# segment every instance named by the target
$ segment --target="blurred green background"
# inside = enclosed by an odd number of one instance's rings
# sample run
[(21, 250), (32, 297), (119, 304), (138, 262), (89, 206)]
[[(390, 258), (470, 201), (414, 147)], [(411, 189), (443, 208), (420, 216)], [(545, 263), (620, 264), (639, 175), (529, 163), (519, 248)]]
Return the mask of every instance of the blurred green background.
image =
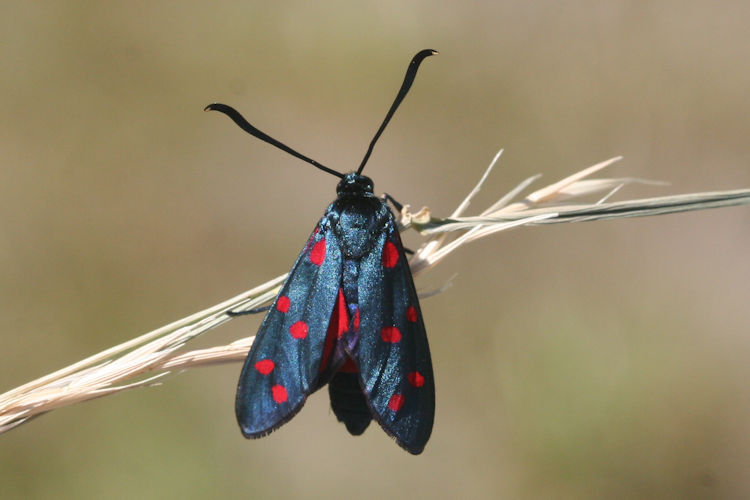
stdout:
[[(416, 83), (378, 145), (366, 172), (375, 179), (376, 192), (387, 191), (401, 201), (446, 216), (472, 187), (499, 147), (507, 151), (473, 208), (482, 209), (530, 174), (545, 174), (538, 187), (617, 154), (626, 156), (608, 174), (671, 181), (671, 186), (628, 186), (616, 199), (750, 187), (750, 39), (748, 2), (460, 2), (5, 2), (0, 5), (0, 392), (210, 305), (287, 271), (319, 216), (334, 196), (336, 180), (243, 133), (225, 117), (201, 111), (214, 100), (234, 105), (261, 129), (335, 169), (354, 169), (395, 94), (409, 58), (421, 48), (437, 48), (442, 54), (424, 62)], [(651, 218), (520, 229), (467, 246), (416, 282), (423, 289), (438, 287), (456, 273), (451, 290), (423, 302), (437, 380), (436, 429), (423, 455), (413, 458), (376, 427), (353, 439), (329, 412), (326, 391), (314, 395), (296, 418), (264, 440), (245, 441), (236, 426), (232, 403), (240, 364), (194, 370), (167, 380), (165, 384), (58, 410), (0, 436), (0, 495), (4, 498), (576, 498), (746, 498), (750, 496), (750, 336), (748, 320), (750, 207)], [(261, 318), (239, 320), (209, 334), (199, 345), (217, 345), (253, 333)], [(406, 244), (418, 247), (420, 236), (409, 234)]]

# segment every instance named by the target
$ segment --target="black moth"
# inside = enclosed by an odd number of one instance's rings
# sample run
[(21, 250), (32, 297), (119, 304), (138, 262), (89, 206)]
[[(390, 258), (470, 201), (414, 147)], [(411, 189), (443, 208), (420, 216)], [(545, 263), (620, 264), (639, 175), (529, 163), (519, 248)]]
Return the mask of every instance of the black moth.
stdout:
[(361, 435), (373, 419), (407, 451), (414, 454), (422, 452), (430, 436), (434, 418), (434, 380), (427, 338), (413, 281), (394, 217), (384, 200), (373, 195), (373, 180), (361, 174), (376, 142), (410, 88), (422, 60), (438, 52), (429, 49), (421, 51), (411, 60), (401, 88), (356, 172), (343, 174), (324, 166), (281, 143), (252, 126), (235, 109), (223, 104), (211, 104), (205, 109), (223, 112), (245, 131), (341, 179), (337, 187), (337, 198), (328, 208), (311, 235), (261, 325), (241, 373), (236, 398), (236, 415), (243, 434), (249, 439), (265, 436), (292, 418), (302, 407), (308, 395), (328, 384), (332, 410), (352, 435)]

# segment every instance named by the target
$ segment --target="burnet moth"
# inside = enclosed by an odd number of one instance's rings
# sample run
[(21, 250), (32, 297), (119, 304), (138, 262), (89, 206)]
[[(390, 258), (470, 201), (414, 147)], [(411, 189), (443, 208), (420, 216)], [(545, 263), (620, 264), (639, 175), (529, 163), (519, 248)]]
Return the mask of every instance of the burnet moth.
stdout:
[(437, 52), (429, 49), (420, 51), (410, 62), (402, 85), (356, 172), (343, 174), (312, 160), (255, 128), (230, 106), (214, 103), (204, 109), (223, 112), (245, 131), (341, 179), (337, 186), (337, 198), (327, 209), (309, 238), (261, 325), (241, 372), (236, 399), (236, 415), (244, 437), (255, 438), (265, 436), (292, 418), (302, 407), (308, 395), (328, 384), (332, 410), (352, 435), (361, 435), (373, 419), (402, 447), (412, 454), (421, 454), (430, 436), (434, 418), (434, 378), (426, 333), (414, 284), (394, 217), (384, 199), (373, 195), (373, 181), (361, 174), (376, 142), (411, 87), (421, 61)]

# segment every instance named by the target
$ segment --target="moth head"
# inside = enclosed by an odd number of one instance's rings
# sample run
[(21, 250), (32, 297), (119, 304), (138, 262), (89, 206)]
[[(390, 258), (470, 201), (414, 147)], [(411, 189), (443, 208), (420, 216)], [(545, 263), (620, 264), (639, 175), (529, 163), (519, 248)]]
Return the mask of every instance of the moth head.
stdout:
[(369, 177), (357, 174), (354, 171), (346, 174), (338, 184), (337, 187), (337, 196), (348, 195), (361, 195), (365, 193), (373, 193), (374, 187), (373, 181)]

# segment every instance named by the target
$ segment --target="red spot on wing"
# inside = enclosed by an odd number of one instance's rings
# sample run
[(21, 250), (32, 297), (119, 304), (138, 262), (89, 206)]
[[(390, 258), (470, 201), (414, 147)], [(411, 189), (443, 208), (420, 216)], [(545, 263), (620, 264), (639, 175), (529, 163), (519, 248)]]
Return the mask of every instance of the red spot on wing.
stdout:
[(271, 373), (275, 367), (275, 365), (273, 361), (269, 359), (265, 359), (259, 361), (255, 363), (255, 367), (258, 372), (265, 376)]
[(320, 266), (324, 262), (326, 250), (326, 243), (325, 238), (314, 244), (310, 252), (309, 256), (309, 260), (314, 264)]
[(390, 241), (387, 241), (384, 247), (382, 255), (382, 265), (386, 268), (391, 268), (395, 267), (397, 263), (399, 258), (399, 254), (395, 244)]
[(407, 378), (410, 385), (414, 387), (422, 387), (425, 381), (424, 376), (417, 371), (408, 374)]
[(277, 310), (278, 310), (283, 313), (287, 313), (290, 307), (290, 299), (286, 296), (282, 296), (278, 298), (276, 305)]
[(396, 343), (400, 341), (402, 337), (401, 333), (397, 327), (393, 326), (387, 326), (382, 328), (381, 333), (381, 337), (383, 341), (391, 343)]
[(409, 322), (416, 322), (418, 318), (418, 314), (416, 308), (412, 306), (409, 306), (406, 311), (406, 317)]
[(272, 386), (271, 390), (272, 392), (272, 397), (275, 402), (280, 404), (288, 400), (288, 395), (286, 390), (284, 386), (279, 384)]
[(297, 321), (289, 327), (289, 331), (292, 336), (297, 339), (303, 339), (307, 336), (308, 332), (308, 326), (305, 322), (301, 321)]
[(388, 403), (388, 408), (395, 412), (399, 411), (402, 407), (404, 403), (404, 399), (403, 395), (399, 394), (394, 394), (390, 399)]
[(353, 320), (353, 326), (355, 331), (358, 331), (360, 326), (360, 316), (359, 309), (357, 306)]

